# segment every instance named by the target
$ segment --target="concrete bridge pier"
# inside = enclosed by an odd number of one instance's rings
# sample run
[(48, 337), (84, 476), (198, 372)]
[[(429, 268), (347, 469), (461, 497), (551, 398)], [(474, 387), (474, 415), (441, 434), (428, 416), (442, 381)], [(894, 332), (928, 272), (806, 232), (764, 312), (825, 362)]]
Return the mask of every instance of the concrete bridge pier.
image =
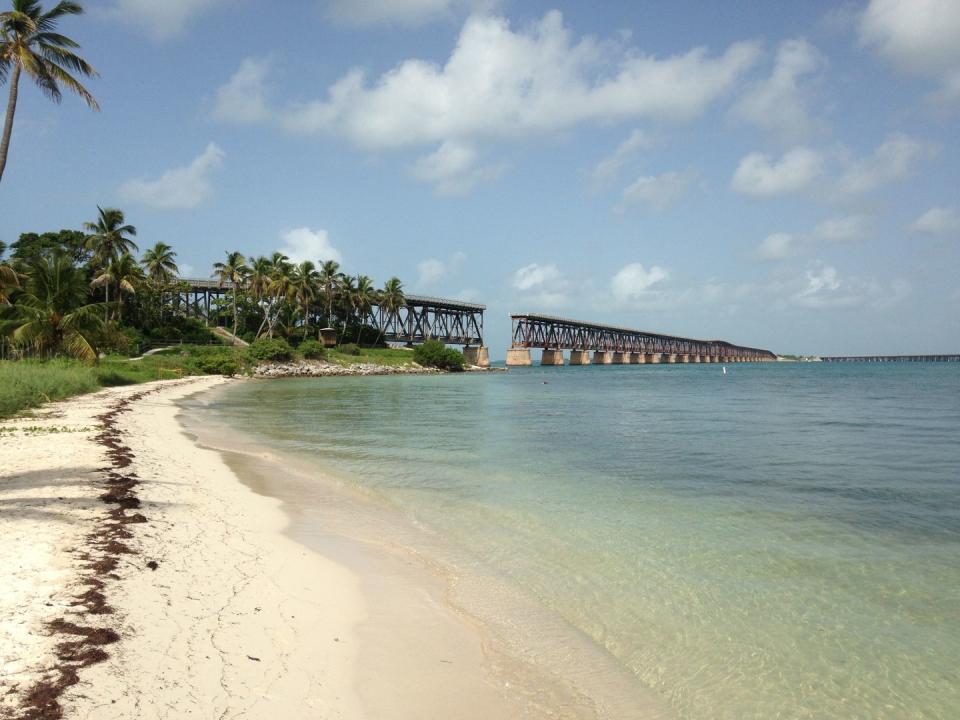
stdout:
[(464, 360), (468, 364), (484, 368), (489, 367), (490, 364), (488, 348), (484, 346), (476, 347), (465, 346), (463, 349)]
[(629, 359), (630, 353), (622, 352), (614, 352), (613, 355), (612, 364), (629, 364)]
[(683, 353), (685, 354), (680, 354), (678, 358), (678, 362), (682, 364), (686, 364), (690, 363), (691, 359), (690, 354)]
[(529, 348), (511, 348), (507, 350), (506, 365), (511, 366), (532, 366), (532, 361), (531, 354)]
[(634, 352), (630, 354), (630, 364), (645, 364), (645, 354), (641, 352)]
[(701, 363), (702, 361), (702, 356), (699, 354), (693, 354), (691, 357), (691, 362), (696, 363)]
[(660, 353), (646, 353), (644, 356), (646, 364), (658, 364), (661, 362), (663, 355)]
[(674, 364), (678, 362), (678, 358), (677, 354), (673, 353), (663, 354), (664, 361), (669, 364)]
[(560, 349), (544, 349), (542, 353), (541, 364), (545, 366), (561, 366), (565, 364), (564, 359), (564, 352)]
[(569, 365), (590, 365), (590, 353), (586, 350), (572, 350), (570, 353)]
[(613, 353), (606, 351), (595, 351), (592, 360), (592, 364), (597, 364), (601, 365), (612, 364), (613, 360)]

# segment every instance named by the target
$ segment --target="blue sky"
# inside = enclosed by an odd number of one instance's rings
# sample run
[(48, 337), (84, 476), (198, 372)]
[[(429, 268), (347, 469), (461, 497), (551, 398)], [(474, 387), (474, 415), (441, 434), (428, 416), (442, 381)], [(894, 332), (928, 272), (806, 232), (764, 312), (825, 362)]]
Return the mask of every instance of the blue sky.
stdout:
[(185, 269), (200, 277), (229, 249), (252, 255), (283, 249), (295, 259), (338, 259), (347, 272), (402, 277), (409, 291), (486, 302), (488, 343), (499, 358), (509, 343), (509, 313), (534, 311), (697, 337), (715, 337), (785, 353), (956, 352), (960, 346), (960, 159), (956, 145), (960, 112), (960, 3), (955, 0), (875, 0), (845, 3), (472, 2), (468, 0), (289, 0), (281, 4), (252, 0), (105, 0), (86, 2), (87, 14), (62, 24), (102, 76), (88, 84), (104, 110), (94, 114), (72, 96), (56, 107), (32, 87), (23, 85), (10, 158), (0, 191), (0, 239), (10, 243), (22, 232), (77, 228), (103, 205), (122, 207), (138, 229), (142, 249), (161, 239), (174, 246)]

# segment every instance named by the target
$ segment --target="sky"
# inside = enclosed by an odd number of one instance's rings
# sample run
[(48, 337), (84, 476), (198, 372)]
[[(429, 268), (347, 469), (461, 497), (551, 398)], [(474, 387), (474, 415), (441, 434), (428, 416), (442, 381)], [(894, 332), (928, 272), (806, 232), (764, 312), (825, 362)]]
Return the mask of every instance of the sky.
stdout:
[(960, 351), (960, 0), (864, 0), (857, 2), (533, 2), (484, 0), (87, 0), (85, 14), (60, 25), (100, 73), (88, 85), (103, 109), (93, 113), (75, 96), (53, 105), (33, 86), (22, 84), (10, 157), (0, 188), (0, 239), (10, 244), (23, 232), (76, 228), (95, 217), (97, 205), (120, 207), (137, 228), (141, 250), (160, 240), (175, 246), (184, 276), (205, 277), (230, 249), (254, 256), (280, 250), (295, 260), (337, 260), (346, 272), (402, 279), (408, 292), (483, 302), (491, 357), (502, 358), (510, 340), (510, 314), (534, 312), (802, 354), (954, 353)]

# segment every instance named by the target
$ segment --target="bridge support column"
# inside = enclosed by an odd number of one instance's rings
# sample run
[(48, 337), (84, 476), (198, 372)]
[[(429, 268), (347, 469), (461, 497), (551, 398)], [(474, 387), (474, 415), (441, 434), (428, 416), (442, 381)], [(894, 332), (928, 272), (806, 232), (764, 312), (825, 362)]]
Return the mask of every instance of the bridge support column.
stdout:
[(692, 354), (690, 362), (695, 363), (701, 363), (702, 359), (701, 355), (697, 354)]
[(570, 353), (569, 365), (590, 365), (590, 353), (586, 350), (572, 350)]
[(544, 349), (542, 354), (541, 365), (548, 366), (560, 366), (564, 365), (564, 354), (563, 350), (557, 349)]
[(484, 346), (478, 347), (473, 347), (465, 346), (463, 350), (464, 359), (467, 364), (480, 367), (489, 367), (490, 364), (488, 348)]
[(645, 358), (645, 354), (641, 352), (634, 352), (630, 354), (630, 364), (645, 364), (646, 360)]
[(507, 350), (506, 365), (511, 366), (528, 366), (532, 365), (532, 360), (530, 350), (527, 348), (511, 348)]
[(663, 355), (660, 353), (645, 353), (644, 356), (645, 362), (648, 364), (659, 364), (662, 360)]
[(629, 364), (629, 353), (621, 352), (614, 352), (613, 355), (612, 364)]
[(603, 365), (608, 364), (612, 364), (613, 360), (613, 353), (604, 351), (595, 351), (592, 360), (592, 364), (598, 364)]
[(665, 358), (665, 362), (670, 364), (674, 364), (678, 362), (678, 355), (674, 353), (663, 354), (663, 358)]
[(691, 362), (691, 358), (690, 354), (684, 353), (685, 354), (680, 354), (678, 358), (678, 362), (682, 364), (687, 364)]

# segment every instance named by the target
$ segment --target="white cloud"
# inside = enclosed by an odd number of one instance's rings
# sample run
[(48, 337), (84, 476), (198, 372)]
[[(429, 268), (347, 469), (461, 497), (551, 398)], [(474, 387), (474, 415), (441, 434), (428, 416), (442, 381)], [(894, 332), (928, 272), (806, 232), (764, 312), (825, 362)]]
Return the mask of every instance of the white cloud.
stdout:
[(196, 158), (187, 166), (168, 170), (155, 180), (140, 178), (125, 181), (119, 188), (120, 195), (124, 200), (159, 209), (187, 209), (199, 206), (213, 195), (213, 189), (209, 175), (222, 164), (225, 154), (215, 143), (210, 143), (202, 154)]
[(351, 26), (391, 25), (418, 26), (432, 21), (451, 17), (455, 11), (469, 5), (481, 6), (486, 3), (458, 0), (327, 0), (327, 14), (330, 19), (339, 24)]
[(799, 288), (790, 298), (793, 303), (801, 307), (814, 309), (842, 308), (868, 306), (878, 308), (885, 308), (897, 304), (911, 293), (911, 285), (903, 279), (894, 279), (887, 288), (874, 278), (841, 277), (835, 267), (820, 263), (816, 263), (806, 271), (804, 279), (799, 283)]
[(804, 189), (822, 173), (823, 159), (820, 154), (806, 147), (797, 147), (787, 152), (777, 163), (768, 154), (752, 153), (741, 160), (734, 174), (731, 185), (732, 189), (741, 193), (757, 196), (769, 196), (794, 192)]
[(611, 281), (611, 291), (615, 299), (621, 302), (627, 302), (642, 299), (649, 295), (653, 286), (669, 278), (669, 273), (661, 267), (655, 265), (646, 270), (641, 263), (632, 263), (625, 266), (614, 275)]
[(930, 148), (923, 143), (903, 134), (896, 134), (889, 137), (870, 155), (850, 162), (847, 169), (839, 178), (838, 189), (843, 195), (857, 195), (870, 192), (884, 185), (907, 177), (922, 158), (929, 153)]
[(702, 114), (709, 105), (728, 93), (759, 55), (756, 43), (736, 43), (718, 56), (710, 56), (705, 48), (695, 48), (682, 54), (658, 58), (624, 46), (623, 40), (600, 42), (588, 36), (576, 41), (556, 10), (537, 22), (521, 30), (513, 30), (505, 18), (476, 14), (466, 20), (454, 50), (443, 65), (416, 59), (407, 59), (371, 82), (360, 69), (353, 69), (330, 87), (325, 99), (291, 105), (276, 116), (283, 126), (296, 133), (340, 133), (365, 148), (395, 148), (457, 141), (514, 138), (569, 128), (586, 122), (608, 122), (650, 117), (674, 121), (690, 120)]
[(213, 118), (226, 122), (242, 124), (250, 124), (264, 122), (272, 116), (268, 107), (265, 80), (271, 63), (268, 58), (251, 58), (243, 59), (239, 68), (227, 83), (217, 90), (212, 112)]
[(756, 251), (756, 255), (763, 260), (776, 261), (782, 260), (793, 256), (798, 253), (797, 242), (798, 239), (794, 236), (786, 233), (775, 233), (768, 236), (761, 242)]
[(435, 258), (431, 258), (421, 261), (417, 266), (418, 275), (417, 286), (422, 288), (430, 286), (459, 272), (466, 261), (466, 254), (457, 251), (449, 260), (445, 262)]
[(940, 81), (941, 87), (929, 98), (940, 104), (949, 104), (960, 100), (960, 5), (954, 0), (871, 0), (860, 19), (860, 43), (872, 47), (901, 73), (933, 78)]
[(616, 179), (624, 163), (639, 150), (650, 146), (652, 141), (649, 135), (641, 129), (634, 129), (625, 141), (618, 146), (613, 153), (601, 159), (591, 172), (591, 182), (594, 189), (605, 186)]
[(655, 176), (642, 176), (623, 190), (621, 210), (629, 206), (640, 203), (657, 210), (662, 210), (668, 208), (680, 199), (688, 190), (690, 186), (697, 178), (697, 174), (692, 171), (670, 172)]
[(800, 80), (819, 71), (827, 64), (824, 57), (815, 47), (803, 39), (793, 39), (782, 42), (779, 48), (773, 69), (769, 77), (750, 85), (733, 108), (733, 115), (787, 141), (796, 141), (805, 138), (821, 124), (813, 117), (808, 107), (810, 100), (808, 88), (801, 87)]
[(552, 264), (540, 265), (536, 263), (532, 263), (519, 269), (514, 273), (513, 280), (513, 287), (520, 291), (526, 291), (539, 288), (562, 280), (562, 275), (556, 266)]
[(413, 177), (421, 181), (434, 184), (438, 195), (465, 195), (481, 182), (494, 179), (503, 171), (503, 166), (488, 165), (484, 166), (477, 166), (477, 152), (472, 146), (466, 143), (454, 141), (446, 141), (440, 145), (436, 151), (418, 159), (412, 170)]
[(316, 231), (306, 227), (300, 227), (285, 232), (281, 237), (283, 245), (279, 249), (283, 254), (288, 256), (292, 262), (297, 263), (308, 260), (315, 262), (313, 263), (332, 261), (339, 263), (343, 263), (343, 257), (340, 251), (331, 244), (327, 231), (322, 229)]
[(955, 235), (960, 234), (960, 214), (955, 207), (933, 207), (924, 213), (913, 222), (910, 227), (913, 231), (935, 235)]
[(191, 20), (224, 4), (224, 0), (114, 0), (103, 12), (108, 16), (139, 27), (158, 40), (164, 40), (182, 33)]
[(867, 220), (862, 214), (829, 218), (821, 222), (814, 228), (813, 235), (815, 239), (833, 242), (840, 242), (860, 239), (865, 235)]

